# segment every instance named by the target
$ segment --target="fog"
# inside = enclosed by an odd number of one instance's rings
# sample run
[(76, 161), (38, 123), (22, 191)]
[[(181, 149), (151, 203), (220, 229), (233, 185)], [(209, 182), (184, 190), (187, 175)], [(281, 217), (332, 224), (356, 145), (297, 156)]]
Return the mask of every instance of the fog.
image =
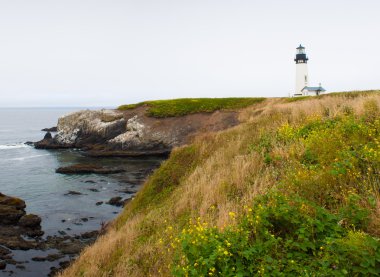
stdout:
[(380, 88), (379, 54), (380, 44), (380, 1), (324, 0), (315, 1), (199, 0), (142, 0), (138, 1), (92, 0), (38, 1), (0, 0), (0, 107), (25, 106), (112, 106), (146, 100), (191, 97), (275, 97), (286, 96), (294, 90), (295, 81), (294, 49), (301, 43), (305, 46), (309, 59), (310, 86), (320, 83), (329, 91), (363, 90)]

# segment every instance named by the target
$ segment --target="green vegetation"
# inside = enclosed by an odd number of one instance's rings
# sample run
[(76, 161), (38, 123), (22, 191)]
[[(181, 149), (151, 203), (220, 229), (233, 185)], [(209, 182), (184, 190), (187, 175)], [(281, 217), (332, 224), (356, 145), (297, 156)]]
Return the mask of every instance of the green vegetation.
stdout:
[(380, 93), (363, 93), (328, 95), (321, 97), (306, 98), (299, 102), (287, 102), (282, 99), (273, 99), (240, 111), (239, 118), (244, 123), (223, 132), (202, 134), (188, 145), (174, 150), (168, 160), (152, 174), (134, 200), (129, 203), (106, 235), (90, 248), (65, 272), (64, 276), (139, 276), (380, 276), (380, 270), (380, 101)]
[[(336, 215), (321, 207), (297, 197), (290, 199), (280, 194), (273, 192), (257, 198), (252, 208), (246, 207), (246, 214), (238, 219), (238, 224), (229, 226), (223, 231), (215, 227), (210, 227), (199, 220), (183, 230), (177, 241), (179, 247), (173, 267), (173, 276), (339, 276), (376, 275), (380, 274), (380, 246), (378, 240), (354, 228), (345, 228), (339, 223), (346, 218), (347, 214), (343, 212)], [(349, 207), (352, 212), (358, 214), (357, 219), (363, 221), (368, 214), (361, 213), (358, 205), (353, 204)], [(236, 215), (230, 212), (231, 217), (235, 219)]]
[[(380, 171), (380, 113), (375, 101), (371, 100), (364, 103), (364, 113), (361, 117), (348, 112), (332, 118), (320, 115), (310, 115), (300, 124), (285, 123), (272, 132), (263, 132), (258, 141), (248, 147), (249, 152), (259, 152), (267, 166), (281, 175), (279, 185), (271, 188), (265, 196), (258, 196), (251, 207), (246, 206), (242, 216), (235, 218), (236, 214), (231, 211), (230, 216), (235, 220), (222, 231), (199, 220), (195, 223), (191, 222), (178, 237), (173, 248), (177, 249), (175, 262), (172, 267), (174, 276), (250, 276), (254, 275), (277, 276), (281, 275), (292, 276), (364, 276), (380, 274), (380, 241), (366, 233), (369, 229), (369, 216), (375, 208), (375, 198), (380, 190), (380, 182), (378, 178)], [(287, 152), (286, 160), (280, 155), (278, 149)]]
[(160, 118), (182, 116), (195, 113), (208, 112), (213, 112), (219, 110), (233, 110), (247, 107), (249, 106), (263, 101), (266, 98), (197, 98), (191, 99), (190, 98), (186, 99), (160, 100), (154, 101), (147, 101), (135, 104), (125, 105), (118, 107), (119, 110), (124, 110), (133, 109), (142, 106), (146, 105), (148, 108), (147, 114), (148, 116)]

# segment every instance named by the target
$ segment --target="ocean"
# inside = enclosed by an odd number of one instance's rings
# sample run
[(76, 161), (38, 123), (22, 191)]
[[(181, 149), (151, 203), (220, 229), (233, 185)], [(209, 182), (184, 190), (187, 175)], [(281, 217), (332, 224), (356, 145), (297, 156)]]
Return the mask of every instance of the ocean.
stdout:
[[(26, 211), (42, 218), (41, 228), (45, 233), (44, 237), (62, 234), (62, 230), (69, 235), (76, 235), (93, 230), (99, 230), (102, 224), (116, 217), (122, 208), (106, 204), (109, 199), (120, 195), (123, 199), (132, 197), (134, 191), (138, 191), (141, 181), (141, 176), (158, 166), (162, 160), (158, 158), (147, 158), (143, 159), (129, 158), (95, 158), (85, 157), (78, 149), (52, 150), (38, 150), (24, 143), (28, 141), (37, 141), (42, 139), (45, 133), (40, 129), (56, 126), (58, 117), (80, 109), (77, 108), (0, 108), (0, 192), (7, 195), (22, 198), (26, 203)], [(6, 271), (0, 271), (0, 276), (13, 271), (13, 276), (46, 276), (52, 264), (57, 264), (57, 261), (53, 262), (37, 263), (30, 260), (35, 254), (32, 250), (28, 251), (14, 251), (14, 256), (29, 262), (23, 264), (22, 269), (12, 265), (7, 265)], [(87, 163), (105, 166), (116, 166), (125, 169), (127, 173), (122, 173), (107, 175), (62, 175), (54, 172), (59, 167), (77, 163)], [(78, 195), (66, 195), (70, 191), (81, 193)], [(104, 203), (99, 205), (99, 201)]]

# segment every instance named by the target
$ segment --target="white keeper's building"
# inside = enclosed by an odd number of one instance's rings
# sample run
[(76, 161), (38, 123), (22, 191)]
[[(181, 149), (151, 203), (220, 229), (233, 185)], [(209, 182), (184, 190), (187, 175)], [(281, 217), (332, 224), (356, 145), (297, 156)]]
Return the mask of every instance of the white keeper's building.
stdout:
[(295, 91), (292, 96), (294, 97), (301, 96), (316, 96), (325, 93), (326, 91), (321, 85), (312, 87), (313, 86), (309, 86), (309, 79), (307, 63), (308, 62), (308, 58), (305, 51), (305, 47), (300, 44), (296, 49), (296, 55), (294, 60), (296, 63), (296, 82)]

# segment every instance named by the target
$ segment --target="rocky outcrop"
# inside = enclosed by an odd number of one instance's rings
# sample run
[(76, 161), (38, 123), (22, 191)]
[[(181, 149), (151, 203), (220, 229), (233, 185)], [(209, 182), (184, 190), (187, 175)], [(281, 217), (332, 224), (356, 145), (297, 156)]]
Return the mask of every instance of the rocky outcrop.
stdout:
[[(61, 259), (65, 257), (75, 257), (86, 246), (93, 243), (97, 237), (100, 231), (93, 231), (74, 236), (63, 235), (62, 237), (58, 236), (49, 236), (45, 238), (41, 238), (43, 232), (41, 229), (41, 217), (31, 214), (26, 214), (25, 210), (26, 206), (24, 201), (18, 198), (4, 195), (0, 192), (0, 275), (5, 272), (8, 264), (17, 265), (22, 267), (21, 263), (27, 263), (30, 261), (16, 261), (11, 250), (46, 250), (55, 249), (59, 253), (51, 254), (47, 252), (45, 257), (34, 257), (31, 261), (52, 261)], [(60, 265), (62, 269), (65, 266)]]
[(92, 174), (90, 173), (99, 174), (111, 174), (125, 172), (125, 170), (120, 168), (108, 167), (99, 166), (95, 165), (87, 164), (75, 164), (77, 165), (73, 165), (65, 167), (61, 167), (56, 170), (56, 173), (67, 174)]
[[(41, 219), (36, 215), (30, 214), (26, 214), (25, 209), (26, 206), (24, 201), (18, 198), (7, 196), (1, 193), (0, 194), (0, 269), (5, 269), (7, 263), (13, 263), (11, 252), (9, 249), (16, 250), (24, 250), (35, 249), (39, 243), (31, 238), (39, 237), (43, 235), (43, 231), (41, 229)], [(25, 239), (25, 237), (29, 237), (30, 239)]]
[(37, 237), (43, 235), (43, 233), (41, 230), (41, 219), (36, 215), (30, 214), (26, 214), (25, 209), (26, 206), (24, 201), (18, 198), (14, 197), (7, 196), (1, 193), (0, 194), (0, 236), (8, 234), (12, 236), (17, 236), (26, 235), (30, 237)]
[(0, 194), (0, 225), (16, 225), (19, 221), (21, 217), (25, 215), (25, 210), (24, 210), (26, 206), (24, 201), (18, 198), (12, 197), (7, 196), (1, 193)]
[(40, 131), (51, 132), (57, 132), (57, 127), (55, 126), (56, 127), (45, 128)]
[(89, 111), (91, 110), (80, 111), (61, 117), (58, 122), (57, 129), (57, 134), (52, 138), (48, 137), (39, 142), (35, 143), (35, 148), (44, 148), (48, 149), (63, 148), (80, 148), (86, 151), (86, 154), (92, 156), (133, 156), (156, 155), (167, 155), (173, 147), (179, 146), (185, 144), (198, 132), (213, 131), (219, 131), (236, 125), (239, 123), (236, 112), (228, 111), (217, 111), (213, 113), (202, 113), (186, 115), (187, 116), (164, 118), (154, 118), (146, 116), (147, 107), (143, 106), (134, 109), (125, 111), (111, 110)]
[(35, 143), (35, 148), (46, 149), (69, 148), (83, 148), (81, 147), (97, 144), (101, 144), (125, 131), (125, 121), (121, 112), (110, 110), (92, 111), (86, 110), (73, 113), (59, 118), (57, 128), (57, 134), (52, 138), (47, 138)]

